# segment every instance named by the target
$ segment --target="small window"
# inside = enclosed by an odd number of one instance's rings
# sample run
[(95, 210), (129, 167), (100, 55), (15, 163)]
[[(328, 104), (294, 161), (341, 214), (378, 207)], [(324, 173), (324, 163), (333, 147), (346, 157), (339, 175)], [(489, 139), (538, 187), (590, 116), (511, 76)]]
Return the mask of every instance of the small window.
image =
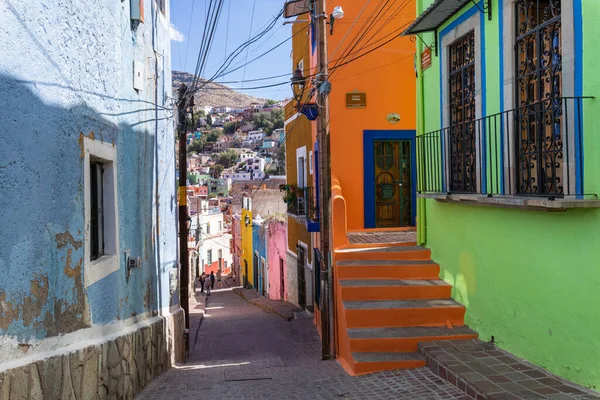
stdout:
[(104, 223), (103, 200), (103, 178), (104, 170), (102, 164), (98, 162), (94, 162), (90, 164), (90, 191), (91, 209), (90, 232), (90, 242), (91, 247), (90, 252), (90, 260), (96, 260), (104, 254)]
[(84, 168), (83, 172), (84, 190), (84, 214), (85, 218), (84, 231), (85, 238), (84, 245), (84, 270), (85, 286), (87, 287), (102, 279), (120, 268), (118, 208), (117, 177), (117, 149), (111, 144), (84, 137)]
[(220, 232), (222, 229), (222, 222), (219, 221), (218, 224), (218, 231)]
[(218, 255), (219, 253), (219, 259), (222, 259), (223, 257), (223, 253), (222, 249), (219, 249)]
[(207, 233), (206, 231), (206, 234), (210, 234), (210, 222), (207, 222), (206, 229)]
[(207, 250), (207, 264), (212, 264), (212, 249), (208, 249), (210, 250)]

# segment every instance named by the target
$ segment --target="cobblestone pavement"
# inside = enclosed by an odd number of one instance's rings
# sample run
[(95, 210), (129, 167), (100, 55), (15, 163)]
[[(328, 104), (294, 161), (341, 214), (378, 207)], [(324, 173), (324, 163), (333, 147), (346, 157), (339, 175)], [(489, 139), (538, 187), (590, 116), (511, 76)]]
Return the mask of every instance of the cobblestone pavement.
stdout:
[(209, 298), (204, 318), (188, 363), (174, 367), (153, 381), (137, 398), (142, 399), (365, 399), (468, 399), (462, 392), (435, 376), (427, 369), (393, 371), (354, 377), (348, 376), (335, 361), (321, 361), (320, 341), (311, 319), (297, 319), (290, 322), (247, 303), (229, 289), (214, 291)]

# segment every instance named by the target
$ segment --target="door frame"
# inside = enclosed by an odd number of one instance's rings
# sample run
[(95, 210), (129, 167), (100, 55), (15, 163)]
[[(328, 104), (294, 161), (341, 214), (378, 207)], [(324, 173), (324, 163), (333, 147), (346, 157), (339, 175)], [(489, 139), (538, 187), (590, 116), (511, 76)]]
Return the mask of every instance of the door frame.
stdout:
[(411, 143), (411, 224), (416, 227), (416, 188), (417, 184), (416, 145), (416, 130), (363, 130), (363, 155), (364, 177), (364, 228), (376, 228), (375, 189), (374, 141), (378, 140), (409, 140)]

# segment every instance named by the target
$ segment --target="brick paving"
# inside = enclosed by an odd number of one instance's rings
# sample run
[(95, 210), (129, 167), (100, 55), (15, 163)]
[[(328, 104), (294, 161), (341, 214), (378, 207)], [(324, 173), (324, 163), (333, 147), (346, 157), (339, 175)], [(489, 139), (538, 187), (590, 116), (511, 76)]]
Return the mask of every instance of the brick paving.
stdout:
[(416, 229), (412, 228), (407, 230), (397, 231), (381, 231), (359, 232), (350, 232), (347, 234), (350, 244), (389, 244), (407, 242), (416, 242)]
[(600, 400), (600, 394), (561, 379), (536, 366), (498, 349), (494, 346), (477, 340), (462, 340), (458, 341), (447, 341), (425, 342), (419, 344), (419, 349), (432, 372), (476, 399), (505, 400), (534, 399), (568, 400), (585, 399), (589, 400), (593, 399)]
[(317, 333), (310, 319), (296, 319), (289, 321), (251, 305), (228, 289), (212, 292), (208, 300), (203, 321), (200, 327), (195, 345), (187, 364), (175, 366), (152, 382), (137, 398), (141, 400), (168, 399), (387, 399), (469, 399), (464, 394), (426, 369), (390, 371), (356, 377), (351, 377), (334, 361), (322, 361), (320, 356), (321, 346)]

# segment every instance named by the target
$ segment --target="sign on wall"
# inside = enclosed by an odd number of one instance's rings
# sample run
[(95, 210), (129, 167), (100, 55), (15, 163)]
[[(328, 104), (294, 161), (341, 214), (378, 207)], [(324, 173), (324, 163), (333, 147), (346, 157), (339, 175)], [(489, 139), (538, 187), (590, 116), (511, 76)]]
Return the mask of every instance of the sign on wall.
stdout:
[(362, 93), (355, 92), (351, 93), (347, 93), (346, 96), (346, 104), (347, 108), (366, 108), (366, 93)]
[(430, 48), (426, 48), (421, 54), (421, 66), (422, 72), (431, 66), (431, 50)]

